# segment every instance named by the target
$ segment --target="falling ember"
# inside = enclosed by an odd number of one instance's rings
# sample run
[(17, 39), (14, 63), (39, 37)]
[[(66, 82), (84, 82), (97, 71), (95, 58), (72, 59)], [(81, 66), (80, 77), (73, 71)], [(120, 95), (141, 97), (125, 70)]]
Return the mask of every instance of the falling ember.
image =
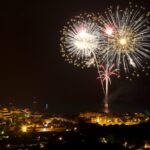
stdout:
[(86, 65), (88, 68), (95, 64), (94, 62), (95, 62), (94, 58), (89, 59), (86, 63)]
[(133, 60), (130, 58), (129, 61), (130, 65), (132, 65), (133, 67), (137, 67), (136, 66)]

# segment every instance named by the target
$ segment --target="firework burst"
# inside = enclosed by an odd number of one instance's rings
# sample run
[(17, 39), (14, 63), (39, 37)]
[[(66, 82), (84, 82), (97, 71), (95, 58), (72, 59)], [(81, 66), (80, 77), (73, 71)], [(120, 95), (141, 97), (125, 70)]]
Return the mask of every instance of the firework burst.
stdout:
[(106, 47), (101, 54), (102, 58), (103, 64), (108, 64), (106, 65), (110, 66), (115, 63), (118, 69), (123, 69), (126, 74), (138, 69), (139, 68), (143, 68), (145, 61), (150, 58), (150, 28), (148, 25), (149, 21), (148, 23), (149, 16), (146, 14), (142, 13), (142, 12), (144, 8), (138, 7), (136, 7), (136, 9), (131, 6), (130, 7), (125, 9), (126, 10), (121, 10), (118, 5), (117, 10), (113, 10), (113, 8), (109, 8), (105, 13), (105, 17), (100, 17), (100, 21), (101, 31), (105, 37), (107, 41), (103, 44), (106, 44)]
[(85, 14), (81, 14), (78, 16), (76, 16), (70, 20), (67, 24), (67, 26), (64, 26), (63, 30), (61, 31), (62, 33), (61, 42), (60, 44), (61, 48), (62, 56), (65, 57), (66, 61), (69, 61), (69, 63), (73, 63), (76, 66), (84, 66), (89, 67), (93, 65), (95, 65), (95, 59), (99, 51), (102, 44), (103, 43), (104, 43), (99, 31), (100, 31), (100, 29), (97, 21), (97, 17), (93, 14), (89, 14), (83, 13)]

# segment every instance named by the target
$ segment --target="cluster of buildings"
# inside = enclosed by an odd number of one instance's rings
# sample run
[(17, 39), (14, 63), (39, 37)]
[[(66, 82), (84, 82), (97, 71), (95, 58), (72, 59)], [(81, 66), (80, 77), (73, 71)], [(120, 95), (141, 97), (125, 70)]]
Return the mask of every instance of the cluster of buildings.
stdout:
[(0, 109), (0, 126), (7, 125), (11, 131), (14, 131), (19, 128), (23, 132), (28, 132), (32, 131), (41, 132), (59, 132), (76, 130), (76, 127), (79, 122), (78, 121), (79, 118), (82, 118), (85, 122), (90, 123), (98, 124), (102, 126), (117, 125), (135, 125), (143, 122), (147, 122), (150, 121), (150, 117), (148, 115), (141, 113), (127, 114), (129, 113), (123, 114), (113, 114), (95, 113), (93, 112), (81, 113), (77, 116), (73, 118), (65, 117), (67, 116), (55, 115), (47, 115), (39, 113), (34, 113), (32, 112), (28, 109), (21, 109), (13, 107), (12, 109), (4, 107)]
[(12, 122), (13, 122), (13, 121), (17, 116), (18, 119), (24, 117), (30, 117), (31, 115), (31, 111), (28, 109), (22, 109), (16, 108), (14, 107), (10, 109), (11, 108), (4, 107), (0, 109), (0, 119), (3, 120), (8, 120)]
[(0, 126), (6, 125), (5, 126), (9, 127), (8, 131), (14, 131), (18, 129), (18, 128), (23, 132), (29, 132), (33, 131), (38, 132), (58, 132), (74, 130), (75, 125), (76, 127), (77, 121), (73, 120), (70, 118), (65, 117), (57, 115), (58, 116), (52, 115), (46, 115), (39, 113), (34, 113), (29, 110), (29, 109), (9, 108), (8, 108), (5, 107), (0, 109)]
[(128, 113), (120, 115), (121, 114), (109, 114), (99, 113), (95, 113), (91, 112), (93, 113), (87, 112), (89, 113), (80, 113), (82, 114), (78, 115), (86, 121), (90, 123), (96, 123), (103, 126), (104, 124), (105, 126), (112, 125), (134, 125), (144, 122), (148, 122), (150, 120), (149, 116), (146, 115), (142, 113), (138, 113), (130, 114)]

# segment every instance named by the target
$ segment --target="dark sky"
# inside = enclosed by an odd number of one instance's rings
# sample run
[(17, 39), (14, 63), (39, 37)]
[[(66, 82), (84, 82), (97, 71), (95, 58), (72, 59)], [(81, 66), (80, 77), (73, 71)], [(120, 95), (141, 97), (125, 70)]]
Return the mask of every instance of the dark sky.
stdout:
[[(103, 95), (100, 83), (96, 80), (97, 74), (96, 69), (87, 69), (83, 70), (65, 62), (61, 56), (59, 44), (60, 32), (63, 26), (70, 18), (83, 12), (99, 12), (103, 13), (106, 8), (111, 5), (116, 6), (117, 4), (124, 6), (129, 2), (125, 0), (50, 0), (31, 1), (23, 0), (14, 1), (10, 0), (10, 1), (1, 2), (0, 7), (0, 27), (0, 72), (0, 103), (5, 103), (10, 101), (21, 106), (31, 106), (34, 98), (41, 104), (48, 103), (50, 112), (67, 112), (96, 111), (100, 111), (102, 106), (101, 106), (103, 99)], [(145, 76), (138, 79), (134, 79), (132, 82), (125, 79), (113, 79), (110, 88), (110, 104), (112, 111), (139, 111), (150, 108), (150, 77)], [(136, 0), (135, 4), (141, 4), (149, 10), (149, 0)]]

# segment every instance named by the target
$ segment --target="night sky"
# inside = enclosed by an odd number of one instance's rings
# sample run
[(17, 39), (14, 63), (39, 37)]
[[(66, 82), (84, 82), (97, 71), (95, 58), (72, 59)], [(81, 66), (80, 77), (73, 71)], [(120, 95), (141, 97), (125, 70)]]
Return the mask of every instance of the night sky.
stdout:
[[(115, 6), (118, 4), (124, 7), (129, 2), (125, 0), (50, 0), (28, 1), (24, 0), (13, 1), (11, 0), (0, 4), (0, 27), (0, 82), (0, 104), (6, 104), (10, 101), (17, 105), (26, 107), (30, 106), (31, 107), (34, 100), (38, 101), (41, 106), (48, 102), (49, 106), (49, 112), (61, 113), (59, 112), (68, 113), (75, 113), (87, 111), (101, 111), (103, 99), (102, 87), (97, 79), (97, 70), (94, 68), (83, 70), (75, 67), (71, 64), (65, 62), (61, 56), (59, 43), (60, 35), (60, 31), (68, 20), (74, 16), (84, 12), (104, 12), (105, 9), (111, 5)], [(146, 109), (150, 109), (150, 76), (144, 76), (133, 80), (132, 82), (123, 78), (119, 79), (113, 79), (110, 87), (109, 96), (109, 102), (112, 111), (142, 111)], [(134, 4), (141, 4), (150, 10), (149, 0), (135, 0)]]

